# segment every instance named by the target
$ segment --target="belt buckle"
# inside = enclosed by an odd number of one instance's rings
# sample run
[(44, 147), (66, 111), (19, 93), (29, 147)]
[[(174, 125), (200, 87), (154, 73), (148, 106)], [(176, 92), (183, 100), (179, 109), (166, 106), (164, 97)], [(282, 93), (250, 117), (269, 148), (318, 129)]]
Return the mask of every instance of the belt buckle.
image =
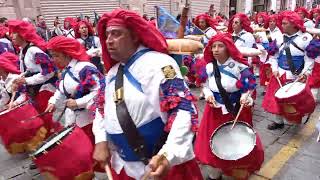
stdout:
[(124, 98), (124, 94), (123, 87), (122, 87), (118, 89), (117, 89), (114, 94), (114, 101), (117, 105), (118, 104), (122, 102)]

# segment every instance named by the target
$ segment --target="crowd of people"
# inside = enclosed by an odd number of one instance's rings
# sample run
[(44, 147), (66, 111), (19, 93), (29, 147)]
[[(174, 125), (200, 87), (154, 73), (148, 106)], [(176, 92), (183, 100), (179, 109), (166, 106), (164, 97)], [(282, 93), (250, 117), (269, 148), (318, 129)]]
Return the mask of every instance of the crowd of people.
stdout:
[[(307, 121), (316, 106), (317, 94), (320, 87), (320, 32), (319, 28), (320, 10), (316, 8), (309, 11), (301, 7), (293, 11), (274, 13), (259, 12), (253, 18), (239, 12), (228, 19), (206, 13), (199, 15), (193, 19), (193, 26), (200, 30), (200, 34), (185, 34), (184, 38), (202, 44), (203, 49), (199, 52), (179, 52), (182, 63), (178, 63), (174, 52), (168, 51), (168, 43), (157, 27), (145, 17), (129, 10), (119, 9), (103, 14), (95, 26), (87, 18), (83, 19), (66, 17), (62, 27), (57, 16), (53, 31), (49, 30), (42, 15), (37, 16), (37, 23), (35, 27), (28, 19), (18, 20), (0, 19), (0, 90), (0, 136), (7, 151), (12, 154), (30, 152), (35, 166), (45, 178), (65, 180), (94, 178), (94, 172), (107, 172), (108, 176), (117, 180), (142, 179), (199, 180), (203, 179), (199, 164), (208, 168), (208, 179), (221, 179), (225, 176), (240, 180), (248, 179), (254, 172), (260, 169), (264, 159), (264, 150), (258, 133), (250, 133), (250, 129), (254, 132), (253, 115), (258, 84), (264, 88), (262, 106), (265, 111), (275, 115), (275, 122), (268, 125), (267, 130), (283, 129), (286, 122), (298, 125)], [(201, 119), (199, 119), (197, 103), (202, 98), (207, 102)], [(196, 97), (188, 88), (193, 85), (201, 88), (201, 97)], [(187, 66), (188, 74), (181, 73), (181, 66)], [(60, 113), (58, 119), (52, 115), (55, 111)], [(251, 146), (248, 140), (251, 136), (255, 136)], [(224, 133), (220, 131), (226, 128), (232, 128)]]

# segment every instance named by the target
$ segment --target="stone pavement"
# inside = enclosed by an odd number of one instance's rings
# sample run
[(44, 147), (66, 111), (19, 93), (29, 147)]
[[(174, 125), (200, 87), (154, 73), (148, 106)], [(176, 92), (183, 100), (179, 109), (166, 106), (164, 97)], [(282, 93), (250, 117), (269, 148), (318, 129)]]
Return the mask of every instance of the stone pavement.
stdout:
[[(254, 113), (254, 128), (259, 134), (265, 149), (265, 161), (260, 171), (255, 173), (250, 179), (257, 180), (273, 179), (278, 180), (300, 180), (304, 179), (309, 180), (320, 180), (320, 144), (315, 142), (318, 134), (315, 130), (315, 124), (317, 121), (320, 114), (320, 109), (318, 107), (306, 125), (292, 126), (294, 125), (286, 125), (284, 129), (275, 131), (270, 131), (266, 129), (267, 125), (271, 122), (274, 116), (263, 111), (261, 107), (262, 98), (261, 93), (261, 88), (258, 88), (258, 99), (257, 97)], [(42, 179), (40, 175), (35, 171), (29, 172), (26, 168), (30, 162), (27, 155), (21, 155), (13, 157), (7, 154), (4, 148), (0, 145), (0, 180), (19, 180)], [(200, 114), (202, 114), (204, 105), (204, 101), (199, 101), (199, 106)], [(199, 89), (191, 89), (195, 94), (199, 96)], [(203, 176), (206, 176), (205, 171)]]

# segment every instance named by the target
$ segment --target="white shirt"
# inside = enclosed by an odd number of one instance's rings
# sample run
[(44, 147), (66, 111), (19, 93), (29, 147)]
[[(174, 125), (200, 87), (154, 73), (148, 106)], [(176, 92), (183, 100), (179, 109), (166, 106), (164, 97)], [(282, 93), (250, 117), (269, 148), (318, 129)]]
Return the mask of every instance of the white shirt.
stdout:
[[(297, 77), (292, 74), (290, 70), (286, 70), (279, 67), (278, 64), (278, 59), (277, 59), (280, 55), (279, 53), (284, 47), (283, 38), (280, 42), (277, 41), (277, 45), (279, 48), (279, 52), (272, 56), (269, 57), (269, 61), (271, 65), (273, 71), (278, 71), (281, 77), (285, 72), (286, 74), (286, 78), (289, 79), (294, 79)], [(290, 51), (292, 56), (304, 56), (304, 67), (302, 71), (302, 72), (306, 72), (306, 75), (310, 74), (313, 68), (313, 64), (314, 60), (310, 58), (306, 55), (306, 52), (303, 52), (298, 49), (291, 44), (290, 45)], [(290, 36), (291, 37), (297, 35), (299, 36), (294, 39), (294, 41), (301, 49), (305, 50), (306, 48), (309, 44), (312, 39), (312, 36), (308, 33), (303, 33), (299, 30), (298, 32)], [(284, 56), (285, 55), (285, 51), (283, 51)]]
[(313, 21), (307, 18), (305, 18), (304, 21), (304, 27), (309, 28), (314, 28), (315, 25)]
[(255, 39), (253, 35), (251, 34), (253, 33), (248, 32), (243, 29), (243, 30), (240, 31), (238, 35), (234, 33), (231, 35), (236, 36), (238, 36), (239, 34), (240, 39), (238, 39), (235, 43), (236, 47), (245, 47), (252, 48), (255, 43)]
[[(76, 99), (76, 101), (78, 108), (85, 108), (85, 110), (78, 111), (74, 111), (68, 108), (66, 109), (65, 116), (66, 126), (76, 123), (79, 127), (83, 127), (93, 122), (93, 118), (90, 116), (88, 108), (92, 105), (94, 101), (94, 97), (96, 96), (98, 91), (100, 87), (99, 85), (99, 81), (98, 77), (94, 75), (97, 85), (91, 88), (90, 93), (80, 98)], [(69, 93), (73, 98), (77, 91), (76, 87), (80, 84), (74, 80), (67, 72), (65, 78), (60, 81), (59, 85), (59, 89), (57, 89), (53, 96), (50, 98), (49, 103), (64, 107), (64, 101), (67, 98), (64, 93), (63, 86), (64, 85), (67, 92)], [(72, 59), (67, 67), (71, 67), (70, 71), (79, 81), (80, 79), (79, 74), (84, 68), (88, 66), (96, 68), (92, 63), (88, 62), (82, 62)]]
[[(97, 55), (93, 55), (93, 52), (98, 49), (101, 49), (100, 39), (96, 36), (93, 36), (94, 44), (96, 46), (92, 46), (88, 51), (87, 49), (87, 54), (91, 56), (92, 57)], [(84, 46), (85, 46), (85, 41), (81, 38), (76, 39)]]
[[(167, 121), (167, 112), (160, 112), (160, 84), (164, 83), (166, 80), (161, 68), (170, 65), (174, 68), (178, 78), (182, 78), (177, 62), (168, 55), (153, 51), (149, 51), (143, 55), (130, 66), (129, 71), (141, 84), (142, 92), (132, 85), (125, 75), (123, 84), (124, 90), (124, 98), (129, 112), (137, 128), (150, 122), (157, 117), (160, 117), (165, 124)], [(193, 133), (191, 130), (191, 116), (190, 112), (182, 110), (178, 110), (177, 114), (166, 142), (160, 151), (159, 154), (167, 153), (167, 158), (171, 166), (183, 163), (194, 158), (193, 146), (192, 145)], [(123, 132), (117, 118), (116, 111), (116, 106), (112, 98), (115, 91), (115, 81), (111, 81), (111, 78), (115, 77), (119, 66), (119, 63), (110, 69), (106, 77), (105, 104), (105, 114), (104, 118), (97, 112), (96, 117), (93, 123), (93, 130), (96, 139), (96, 143), (106, 141), (106, 132), (110, 134), (119, 134)], [(130, 162), (124, 161), (112, 147), (114, 145), (110, 144), (112, 153), (111, 164), (114, 170), (119, 174), (123, 167), (127, 175), (136, 179), (140, 179), (145, 172), (145, 165), (141, 162)], [(184, 92), (180, 92), (179, 96), (184, 96)], [(138, 51), (145, 47), (140, 46)]]
[(11, 41), (10, 41), (6, 38), (0, 38), (0, 43), (6, 44), (4, 45), (7, 47), (4, 47), (0, 46), (0, 54), (6, 52), (14, 52), (14, 49)]
[(214, 28), (209, 27), (204, 31), (205, 35), (203, 38), (203, 43), (206, 44), (207, 44), (212, 37), (218, 33), (213, 29)]
[(63, 32), (64, 30), (63, 34), (64, 33), (66, 37), (75, 39), (75, 34), (73, 29), (69, 29), (69, 30), (64, 29)]
[[(26, 77), (26, 84), (28, 85), (32, 85), (43, 84), (54, 76), (55, 72), (52, 72), (48, 74), (44, 75), (42, 75), (42, 71), (41, 65), (36, 63), (35, 55), (38, 53), (46, 54), (39, 48), (35, 46), (30, 46), (32, 47), (29, 47), (25, 55), (24, 59), (22, 59), (23, 57), (23, 53), (22, 55), (23, 49), (21, 49), (20, 54), (20, 71), (23, 72), (29, 71), (32, 73), (37, 73), (30, 77)], [(53, 92), (55, 91), (55, 87), (50, 83), (46, 84), (44, 84), (39, 91), (46, 90)], [(26, 66), (26, 69), (24, 69), (23, 64), (23, 60)]]
[[(229, 57), (229, 58), (223, 65), (227, 66), (223, 69), (233, 74), (237, 79), (231, 77), (223, 73), (219, 73), (221, 74), (221, 83), (223, 87), (226, 91), (230, 93), (239, 91), (239, 90), (236, 86), (237, 81), (240, 80), (241, 76), (241, 71), (249, 67), (236, 61)], [(203, 89), (203, 93), (204, 93), (206, 100), (209, 96), (213, 96), (213, 92), (215, 92), (219, 93), (219, 89), (218, 88), (215, 80), (215, 76), (213, 74), (213, 65), (214, 64), (210, 63), (206, 65), (206, 72), (208, 76), (208, 78), (205, 85)], [(224, 104), (220, 104), (220, 103), (216, 101), (217, 106), (221, 107), (222, 111), (223, 114), (227, 114), (229, 113), (226, 108)], [(222, 65), (221, 64), (217, 61), (218, 66)]]

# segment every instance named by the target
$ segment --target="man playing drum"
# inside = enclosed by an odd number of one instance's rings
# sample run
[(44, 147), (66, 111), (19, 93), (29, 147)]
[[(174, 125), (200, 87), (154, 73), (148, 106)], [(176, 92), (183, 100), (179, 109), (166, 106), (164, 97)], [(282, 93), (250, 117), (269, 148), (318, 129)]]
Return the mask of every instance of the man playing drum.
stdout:
[[(277, 115), (276, 120), (272, 124), (268, 125), (268, 129), (271, 130), (280, 129), (284, 127), (284, 122), (281, 116), (279, 108), (275, 98), (275, 93), (280, 87), (279, 82), (285, 83), (292, 82), (298, 78), (300, 82), (305, 82), (308, 76), (311, 72), (313, 67), (314, 60), (307, 55), (313, 54), (308, 52), (308, 46), (312, 38), (311, 34), (305, 33), (305, 28), (303, 24), (303, 21), (298, 14), (292, 11), (285, 11), (279, 14), (279, 20), (282, 24), (282, 30), (284, 35), (283, 42), (277, 40), (277, 50), (274, 55), (269, 57), (269, 62), (270, 62), (273, 74), (273, 77), (271, 77), (270, 83), (267, 89), (266, 95), (263, 100), (262, 106), (265, 110), (269, 112)], [(302, 104), (299, 106), (303, 106), (306, 104)]]
[(94, 143), (94, 137), (92, 131), (93, 112), (89, 112), (93, 110), (94, 100), (99, 90), (104, 91), (104, 77), (90, 61), (90, 57), (86, 53), (85, 48), (76, 40), (62, 36), (58, 36), (49, 40), (47, 48), (52, 56), (53, 61), (58, 68), (62, 70), (62, 76), (60, 80), (58, 88), (50, 99), (46, 111), (51, 112), (57, 107), (62, 106), (66, 106), (65, 113), (65, 126), (69, 126), (75, 124), (84, 130)]
[(254, 171), (259, 170), (264, 158), (263, 147), (257, 134), (256, 145), (253, 150), (244, 157), (236, 161), (225, 160), (220, 158), (213, 154), (210, 148), (210, 139), (214, 132), (223, 124), (233, 120), (236, 114), (238, 113), (240, 104), (244, 104), (245, 106), (241, 112), (240, 115), (239, 121), (244, 122), (252, 126), (252, 112), (251, 108), (253, 101), (249, 92), (255, 90), (256, 82), (255, 77), (249, 69), (247, 61), (242, 56), (235, 46), (230, 35), (226, 34), (218, 34), (209, 41), (204, 53), (204, 58), (207, 63), (206, 70), (208, 78), (205, 87), (203, 89), (207, 103), (205, 108), (203, 117), (195, 143), (195, 153), (198, 160), (203, 164), (216, 168), (214, 171), (210, 171), (210, 178), (217, 179), (221, 176), (220, 170), (226, 175), (231, 176), (237, 179), (247, 179)]
[(98, 24), (98, 30), (103, 51), (103, 56), (107, 73), (106, 79), (105, 104), (105, 116), (97, 111), (93, 127), (96, 143), (94, 158), (103, 165), (110, 162), (114, 179), (120, 180), (133, 179), (143, 179), (149, 177), (174, 180), (189, 179), (194, 180), (203, 179), (200, 170), (194, 158), (192, 140), (197, 127), (197, 111), (193, 102), (194, 98), (181, 76), (179, 68), (174, 59), (167, 55), (167, 44), (165, 39), (157, 29), (134, 12), (118, 9), (103, 15)]
[[(46, 44), (44, 40), (38, 35), (37, 36), (36, 30), (33, 25), (27, 22), (22, 21), (18, 20), (9, 21), (9, 29), (12, 34), (12, 39), (13, 43), (21, 48), (19, 60), (20, 70), (24, 75), (17, 78), (14, 82), (13, 86), (13, 90), (19, 89), (17, 88), (22, 85), (26, 85), (28, 96), (34, 101), (34, 105), (38, 112), (41, 113), (45, 111), (49, 99), (53, 94), (55, 90), (55, 84), (57, 80), (56, 73), (56, 68), (50, 58), (46, 52)], [(53, 122), (52, 118), (52, 114), (48, 114), (41, 117), (45, 120), (45, 126), (51, 134), (55, 129), (59, 127), (59, 124)]]

